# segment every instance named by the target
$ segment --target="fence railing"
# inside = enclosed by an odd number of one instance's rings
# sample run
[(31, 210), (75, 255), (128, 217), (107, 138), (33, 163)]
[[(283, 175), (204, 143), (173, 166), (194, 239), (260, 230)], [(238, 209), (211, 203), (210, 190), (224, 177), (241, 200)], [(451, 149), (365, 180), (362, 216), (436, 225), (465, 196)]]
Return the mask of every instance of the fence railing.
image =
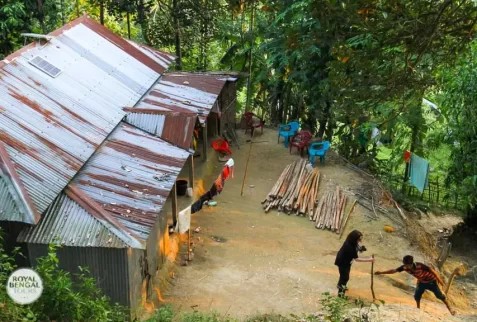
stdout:
[(393, 175), (380, 175), (381, 181), (387, 185), (391, 189), (397, 192), (404, 193), (412, 199), (419, 200), (434, 204), (448, 208), (452, 208), (461, 210), (465, 210), (466, 206), (465, 199), (460, 197), (456, 190), (446, 188), (439, 180), (438, 176), (429, 178), (429, 184), (422, 194), (413, 186), (408, 183), (406, 183), (403, 191), (403, 176)]

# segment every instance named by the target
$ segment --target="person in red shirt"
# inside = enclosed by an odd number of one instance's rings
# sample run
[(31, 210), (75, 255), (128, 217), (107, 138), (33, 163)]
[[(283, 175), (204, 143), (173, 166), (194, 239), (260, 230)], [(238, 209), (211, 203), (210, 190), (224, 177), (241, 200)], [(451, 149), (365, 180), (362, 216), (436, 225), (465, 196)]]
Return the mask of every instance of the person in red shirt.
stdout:
[(412, 255), (406, 255), (403, 259), (403, 265), (395, 269), (391, 269), (386, 271), (377, 271), (374, 275), (391, 274), (404, 271), (415, 277), (418, 281), (414, 296), (417, 306), (420, 310), (420, 303), (423, 293), (427, 290), (433, 292), (436, 297), (444, 302), (449, 311), (453, 315), (457, 314), (450, 306), (445, 296), (440, 289), (438, 285), (438, 281), (442, 285), (443, 283), (439, 276), (429, 267), (419, 262), (414, 262)]

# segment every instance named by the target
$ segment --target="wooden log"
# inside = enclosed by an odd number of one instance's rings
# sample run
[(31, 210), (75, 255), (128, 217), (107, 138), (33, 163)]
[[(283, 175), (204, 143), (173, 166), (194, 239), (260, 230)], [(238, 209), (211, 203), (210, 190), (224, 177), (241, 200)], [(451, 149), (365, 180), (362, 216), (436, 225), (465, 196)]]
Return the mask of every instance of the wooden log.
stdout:
[(319, 179), (319, 171), (315, 169), (314, 174), (315, 176), (314, 181), (312, 185), (312, 190), (309, 196), (308, 210), (309, 214), (309, 217), (311, 220), (314, 213), (315, 206), (315, 202), (317, 190), (317, 183)]
[[(373, 298), (373, 302), (376, 298), (374, 290), (374, 262), (371, 262), (371, 286), (370, 286)], [(373, 260), (374, 258), (374, 253), (372, 256)]]
[(341, 224), (341, 228), (339, 237), (341, 240), (341, 238), (346, 227), (346, 225), (350, 217), (355, 206), (357, 202), (357, 199), (355, 199), (352, 205), (349, 210), (347, 215), (344, 220), (342, 226)]
[(282, 205), (284, 206), (282, 207), (287, 207), (289, 204), (290, 198), (292, 195), (295, 188), (298, 183), (298, 177), (302, 170), (302, 164), (298, 164), (293, 173), (293, 180), (290, 186), (289, 187), (287, 192), (283, 198), (284, 199)]
[[(288, 186), (291, 180), (293, 175), (293, 171), (289, 171), (289, 172), (284, 181), (277, 195), (279, 197), (283, 197), (283, 196), (288, 188)], [(295, 169), (296, 164), (293, 164), (292, 168)]]
[(301, 187), (303, 185), (303, 181), (305, 180), (306, 167), (306, 163), (304, 163), (304, 164), (299, 175), (299, 176), (296, 188), (295, 189), (293, 192), (293, 198), (289, 201), (290, 208), (294, 208), (295, 202), (298, 198)]
[(324, 202), (324, 197), (325, 197), (323, 194), (322, 198), (320, 198), (319, 202), (316, 208), (315, 209), (312, 218), (310, 219), (316, 223), (317, 217), (322, 207)]
[(311, 189), (311, 188), (313, 185), (315, 178), (315, 176), (313, 172), (312, 171), (309, 175), (309, 177), (306, 185), (304, 188), (303, 196), (301, 205), (300, 209), (300, 213), (303, 214), (305, 214), (309, 205), (309, 200)]
[[(298, 176), (298, 179), (296, 188), (293, 192), (294, 199), (292, 201), (294, 202), (299, 199), (298, 198), (302, 187), (306, 179), (306, 174), (307, 176), (308, 171), (306, 168), (306, 164), (303, 164), (302, 168)], [(291, 205), (294, 206), (294, 204)]]
[(347, 200), (347, 196), (345, 194), (343, 197), (343, 203), (342, 203), (340, 211), (338, 220), (337, 221), (336, 233), (338, 233), (340, 232), (341, 224), (344, 214), (344, 211), (346, 207)]
[(305, 173), (305, 178), (304, 182), (301, 187), (300, 190), (297, 201), (294, 206), (293, 208), (294, 210), (298, 210), (303, 200), (306, 187), (307, 186), (310, 179), (309, 173)]
[(329, 220), (329, 219), (333, 210), (333, 204), (334, 194), (333, 192), (329, 192), (329, 198), (327, 204), (325, 216), (324, 216), (322, 225), (320, 225), (320, 228), (325, 230)]
[(324, 219), (326, 215), (328, 204), (328, 203), (330, 196), (328, 192), (325, 196), (324, 194), (324, 203), (323, 203), (319, 218), (317, 219), (317, 223), (316, 227), (321, 229), (324, 222)]

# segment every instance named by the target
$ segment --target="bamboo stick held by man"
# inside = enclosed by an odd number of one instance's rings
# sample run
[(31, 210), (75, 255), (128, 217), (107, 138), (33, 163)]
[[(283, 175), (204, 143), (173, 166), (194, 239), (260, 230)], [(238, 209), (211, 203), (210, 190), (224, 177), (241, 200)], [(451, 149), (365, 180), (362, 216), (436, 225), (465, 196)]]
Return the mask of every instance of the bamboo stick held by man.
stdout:
[(414, 297), (418, 308), (420, 309), (420, 303), (423, 293), (427, 290), (433, 292), (435, 296), (439, 299), (444, 302), (449, 311), (453, 316), (457, 313), (451, 308), (445, 295), (444, 295), (439, 287), (438, 283), (442, 285), (442, 281), (438, 275), (429, 267), (419, 262), (415, 262), (412, 256), (408, 255), (403, 258), (403, 265), (395, 269), (391, 269), (386, 271), (376, 271), (374, 275), (393, 274), (404, 271), (408, 273), (417, 278), (418, 282), (415, 292)]

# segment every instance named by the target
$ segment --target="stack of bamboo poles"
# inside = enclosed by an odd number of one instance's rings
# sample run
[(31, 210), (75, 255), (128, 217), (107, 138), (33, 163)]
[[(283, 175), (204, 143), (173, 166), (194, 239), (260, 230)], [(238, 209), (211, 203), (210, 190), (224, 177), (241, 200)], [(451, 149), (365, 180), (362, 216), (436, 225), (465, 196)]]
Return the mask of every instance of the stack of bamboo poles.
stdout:
[(320, 173), (318, 169), (311, 170), (306, 167), (308, 161), (300, 159), (286, 167), (275, 184), (262, 203), (266, 213), (273, 208), (277, 209), (288, 214), (294, 213), (297, 215), (307, 216), (310, 220), (314, 222), (316, 228), (330, 230), (339, 234), (344, 227), (347, 218), (343, 218), (346, 206), (347, 197), (338, 185), (336, 190), (323, 195), (318, 201), (318, 194), (320, 179)]
[(335, 191), (323, 195), (319, 202), (315, 212), (314, 212), (313, 216), (310, 216), (310, 220), (314, 222), (316, 228), (323, 229), (327, 229), (337, 233), (341, 231), (343, 219), (344, 211), (346, 207), (347, 197), (340, 188), (341, 187), (337, 186)]
[(278, 180), (262, 203), (266, 213), (272, 208), (276, 208), (280, 211), (290, 214), (294, 212), (297, 215), (307, 216), (311, 217), (315, 212), (320, 176), (319, 169), (312, 170), (306, 169), (307, 161), (299, 159), (285, 168)]

